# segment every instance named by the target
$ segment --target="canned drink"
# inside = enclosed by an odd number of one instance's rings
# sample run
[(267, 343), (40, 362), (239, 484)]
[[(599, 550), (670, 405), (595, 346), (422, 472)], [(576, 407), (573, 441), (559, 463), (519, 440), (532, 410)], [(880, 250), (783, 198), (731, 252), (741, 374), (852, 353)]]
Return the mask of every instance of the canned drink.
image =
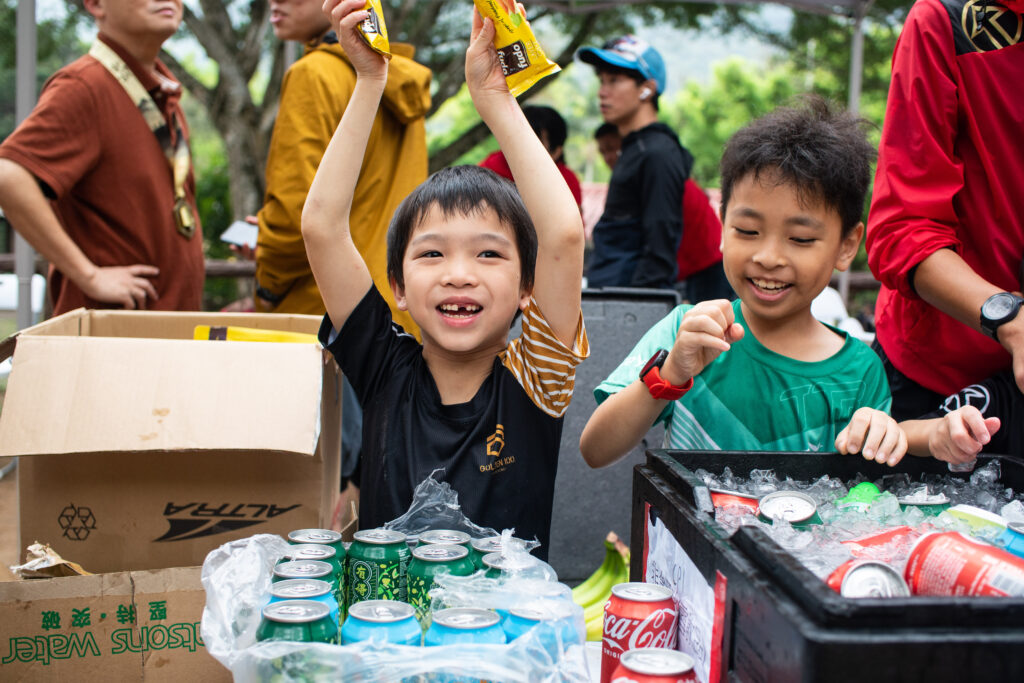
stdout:
[(676, 623), (678, 615), (670, 588), (655, 584), (636, 582), (613, 585), (611, 597), (604, 607), (604, 621), (602, 645), (601, 683), (608, 683), (622, 655), (630, 650), (649, 647), (674, 649), (676, 637)]
[(486, 571), (485, 577), (498, 579), (504, 577), (514, 576), (536, 565), (537, 560), (526, 553), (505, 554), (500, 552), (494, 552), (483, 556), (482, 563)]
[(1007, 521), (999, 515), (979, 507), (965, 504), (958, 504), (947, 509), (948, 514), (968, 524), (972, 533), (980, 531), (987, 531), (991, 533), (1002, 533), (1007, 525)]
[(694, 666), (694, 659), (687, 654), (671, 649), (650, 647), (631, 650), (623, 654), (618, 665), (611, 678), (612, 683), (686, 683), (698, 681)]
[(428, 544), (412, 549), (412, 558), (408, 567), (408, 601), (415, 608), (416, 618), (426, 629), (428, 622), (431, 606), (429, 591), (435, 586), (434, 577), (441, 573), (448, 573), (458, 576), (466, 576), (476, 571), (470, 558), (468, 549), (460, 545), (446, 544)]
[(407, 570), (411, 555), (404, 533), (382, 529), (355, 531), (353, 542), (349, 548), (346, 572), (346, 587), (349, 607), (359, 601), (384, 599), (408, 602), (407, 581)]
[(853, 559), (846, 562), (838, 567), (828, 578), (827, 582), (830, 587), (844, 597), (853, 598), (875, 598), (906, 597), (910, 595), (910, 591), (902, 575), (890, 565), (878, 561)]
[(1017, 556), (1024, 558), (1024, 523), (1018, 522), (1009, 522), (1006, 529), (1000, 536), (995, 539), (995, 543), (1000, 547)]
[(294, 561), (311, 561), (324, 562), (330, 565), (335, 579), (335, 597), (341, 610), (344, 611), (346, 606), (345, 593), (345, 566), (335, 549), (329, 546), (317, 544), (302, 544), (300, 545), (291, 545), (286, 549), (284, 557), (281, 562)]
[(808, 494), (797, 491), (776, 491), (761, 498), (758, 505), (760, 516), (767, 521), (784, 520), (795, 526), (814, 524), (822, 524), (817, 514), (817, 505), (814, 499)]
[(900, 541), (905, 542), (907, 550), (912, 540), (918, 536), (920, 532), (908, 526), (903, 525), (885, 530), (881, 532), (840, 542), (850, 550), (855, 559), (864, 556), (871, 556), (870, 559), (885, 559), (878, 556), (878, 549)]
[(757, 514), (759, 499), (755, 496), (737, 491), (733, 491), (722, 489), (712, 488), (709, 489), (712, 502), (715, 508), (734, 507), (738, 506), (749, 509), (753, 514)]
[(449, 608), (440, 610), (434, 613), (432, 622), (424, 637), (424, 646), (435, 646), (466, 643), (497, 644), (505, 644), (507, 641), (505, 633), (501, 627), (499, 615), (491, 610), (474, 608)]
[[(493, 553), (500, 553), (503, 549), (503, 537), (499, 535), (497, 536), (473, 539), (471, 541), (471, 557), (477, 569), (487, 569), (483, 562), (483, 556)], [(510, 537), (510, 545), (525, 549), (525, 542), (518, 538)]]
[(341, 630), (341, 644), (345, 645), (353, 643), (371, 640), (411, 646), (421, 646), (423, 632), (415, 618), (413, 607), (409, 604), (392, 600), (367, 600), (352, 605), (345, 623)]
[(269, 604), (262, 609), (262, 620), (257, 630), (256, 637), (257, 641), (278, 640), (297, 642), (316, 642), (337, 644), (339, 635), (338, 624), (331, 617), (329, 607), (323, 603), (307, 600), (287, 600)]
[(335, 549), (337, 558), (344, 560), (346, 552), (342, 539), (342, 533), (328, 529), (298, 529), (290, 532), (287, 537), (290, 544), (295, 545), (314, 544), (325, 545)]
[(544, 609), (529, 607), (516, 607), (511, 609), (508, 615), (502, 622), (502, 627), (510, 644), (536, 627), (540, 626), (537, 634), (543, 647), (557, 661), (559, 654), (572, 644), (583, 644), (574, 623), (571, 603), (552, 603)]
[(1024, 597), (1024, 559), (984, 542), (969, 537), (959, 532), (933, 532), (922, 536), (913, 547), (908, 558), (904, 575), (911, 592), (915, 595)]
[(337, 583), (333, 568), (329, 563), (318, 561), (286, 561), (276, 565), (273, 569), (272, 582), (276, 582), (294, 579), (314, 579), (326, 581), (333, 585)]
[(455, 530), (443, 530), (439, 529), (426, 531), (419, 535), (418, 542), (419, 546), (435, 544), (450, 544), (462, 546), (470, 549), (471, 537), (467, 533)]
[(336, 623), (340, 623), (340, 608), (334, 595), (332, 584), (324, 580), (312, 579), (289, 579), (271, 584), (271, 604), (287, 600), (310, 600), (323, 603), (328, 606), (332, 618)]

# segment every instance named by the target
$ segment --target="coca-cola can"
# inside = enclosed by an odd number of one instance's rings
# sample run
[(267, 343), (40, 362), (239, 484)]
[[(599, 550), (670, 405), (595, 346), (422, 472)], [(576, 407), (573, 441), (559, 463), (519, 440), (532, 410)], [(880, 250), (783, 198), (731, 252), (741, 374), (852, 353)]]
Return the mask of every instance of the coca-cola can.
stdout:
[(910, 592), (901, 574), (888, 564), (877, 561), (852, 559), (839, 566), (828, 578), (827, 583), (835, 591), (848, 598), (876, 597), (880, 598), (909, 596)]
[(667, 648), (640, 648), (624, 653), (612, 676), (611, 683), (696, 683), (698, 679), (694, 670), (694, 659), (687, 654)]
[(612, 589), (612, 594), (605, 606), (602, 650), (601, 683), (609, 683), (622, 655), (630, 650), (642, 648), (674, 648), (676, 637), (677, 611), (669, 588), (654, 584), (638, 582), (616, 584)]
[(934, 532), (922, 536), (911, 550), (904, 573), (908, 586), (914, 595), (1024, 597), (1024, 560), (997, 547), (957, 532)]

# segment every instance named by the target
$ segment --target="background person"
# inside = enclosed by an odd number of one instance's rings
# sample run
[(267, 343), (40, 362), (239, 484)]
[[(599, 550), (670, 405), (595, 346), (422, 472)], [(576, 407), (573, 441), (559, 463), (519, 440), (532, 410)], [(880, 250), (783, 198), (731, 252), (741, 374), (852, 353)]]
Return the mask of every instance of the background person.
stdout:
[(1012, 370), (1017, 387), (1024, 390), (1024, 315), (1020, 315), (1021, 300), (1011, 293), (1024, 289), (1024, 213), (1021, 209), (1024, 175), (1021, 135), (1024, 121), (1024, 43), (1020, 39), (1024, 16), (1024, 1), (917, 0), (909, 13), (893, 55), (892, 74), (867, 235), (870, 270), (882, 284), (875, 311), (877, 350), (885, 362), (893, 397), (893, 415), (902, 421), (929, 412), (948, 395), (1003, 370)]
[(46, 82), (34, 110), (0, 146), (0, 203), (12, 226), (51, 264), (48, 287), (55, 315), (80, 307), (176, 310), (197, 310), (201, 307), (205, 268), (186, 120), (179, 102), (183, 89), (157, 57), (164, 41), (174, 34), (182, 19), (182, 0), (169, 0), (156, 7), (140, 0), (84, 0), (85, 9), (95, 18), (99, 32), (89, 54), (60, 69)]
[[(677, 271), (675, 288), (679, 291), (685, 301), (692, 303), (712, 299), (734, 299), (735, 295), (724, 274), (721, 250), (722, 223), (706, 193), (693, 178), (689, 176), (684, 185), (682, 204), (682, 218), (683, 232), (677, 252)], [(616, 126), (604, 122), (595, 132), (594, 136), (601, 156), (610, 169), (614, 170), (621, 152), (621, 137)]]
[(609, 183), (605, 209), (593, 232), (594, 249), (587, 273), (588, 287), (624, 286), (628, 287), (671, 288), (676, 281), (676, 256), (682, 234), (681, 206), (684, 185), (692, 166), (692, 157), (668, 126), (657, 121), (658, 98), (666, 86), (665, 66), (660, 54), (646, 43), (632, 36), (626, 36), (607, 42), (603, 48), (583, 48), (577, 54), (578, 59), (595, 67), (601, 84), (598, 93), (602, 118), (617, 127), (622, 137), (622, 151)]

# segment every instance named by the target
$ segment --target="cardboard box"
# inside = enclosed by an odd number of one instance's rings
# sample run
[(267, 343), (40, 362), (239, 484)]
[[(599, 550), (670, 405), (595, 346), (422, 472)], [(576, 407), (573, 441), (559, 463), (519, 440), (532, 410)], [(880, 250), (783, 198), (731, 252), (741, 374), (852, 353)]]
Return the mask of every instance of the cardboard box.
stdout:
[(254, 314), (132, 312), (77, 310), (40, 324), (0, 342), (0, 361), (13, 353), (13, 363), (0, 420), (0, 455), (19, 455), (20, 549), (37, 540), (94, 573), (201, 565), (208, 551), (227, 541), (260, 533), (278, 533), (328, 525), (340, 484), (341, 373), (331, 357), (315, 344), (192, 341), (195, 325), (228, 325), (316, 333), (319, 317)]
[(200, 622), (205, 600), (198, 567), (33, 580), (0, 582), (0, 680), (9, 681), (230, 681), (230, 673), (205, 650), (200, 633)]

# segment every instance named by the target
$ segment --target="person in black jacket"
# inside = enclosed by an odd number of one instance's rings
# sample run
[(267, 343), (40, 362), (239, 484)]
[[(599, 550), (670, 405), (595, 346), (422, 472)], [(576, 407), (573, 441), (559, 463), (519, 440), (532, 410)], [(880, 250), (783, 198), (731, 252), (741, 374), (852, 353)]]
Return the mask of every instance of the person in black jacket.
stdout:
[(621, 153), (610, 180), (604, 212), (594, 229), (594, 250), (587, 276), (588, 287), (622, 286), (671, 289), (676, 280), (676, 256), (683, 230), (681, 206), (684, 186), (693, 164), (693, 157), (680, 143), (673, 130), (658, 120), (658, 97), (665, 89), (666, 77), (664, 62), (657, 50), (633, 36), (624, 36), (608, 42), (602, 48), (584, 47), (576, 54), (580, 60), (595, 67), (600, 81), (599, 93), (601, 114), (605, 121), (617, 127), (623, 139)]

